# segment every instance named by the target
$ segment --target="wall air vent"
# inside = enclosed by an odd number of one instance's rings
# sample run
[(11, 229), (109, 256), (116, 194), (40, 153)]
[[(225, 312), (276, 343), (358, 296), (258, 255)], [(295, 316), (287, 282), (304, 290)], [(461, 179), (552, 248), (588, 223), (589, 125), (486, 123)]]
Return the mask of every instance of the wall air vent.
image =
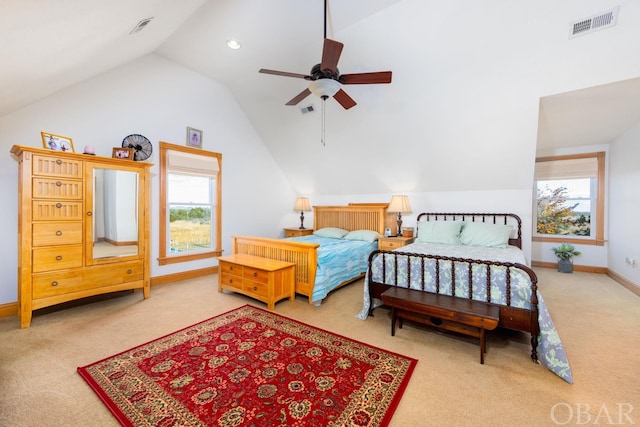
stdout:
[(619, 10), (619, 5), (618, 7), (587, 18), (581, 19), (570, 24), (569, 38), (577, 37), (578, 36), (591, 33), (595, 31), (615, 26)]
[(142, 20), (138, 22), (134, 28), (130, 31), (129, 35), (139, 32), (145, 28), (150, 22), (153, 18), (154, 17), (150, 17)]
[(315, 111), (313, 104), (308, 106), (304, 107), (299, 110), (304, 114), (309, 113)]

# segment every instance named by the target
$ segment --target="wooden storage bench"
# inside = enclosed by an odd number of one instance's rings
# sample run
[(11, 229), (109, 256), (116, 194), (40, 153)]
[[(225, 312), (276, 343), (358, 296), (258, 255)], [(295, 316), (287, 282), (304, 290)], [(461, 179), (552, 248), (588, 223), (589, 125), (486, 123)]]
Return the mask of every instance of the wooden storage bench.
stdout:
[(499, 307), (485, 302), (399, 287), (393, 287), (381, 294), (382, 302), (391, 308), (392, 323), (391, 328), (391, 333), (394, 337), (396, 320), (400, 320), (400, 329), (403, 319), (409, 320), (474, 337), (479, 338), (480, 342), (480, 363), (484, 365), (484, 355), (486, 351), (485, 338), (485, 331), (494, 329), (498, 326), (500, 311)]
[(282, 299), (287, 298), (293, 302), (295, 298), (295, 264), (293, 263), (243, 254), (236, 254), (228, 256), (218, 257), (219, 267), (218, 276), (219, 282), (218, 291), (222, 293), (224, 289), (243, 294), (266, 303), (269, 310), (274, 310), (275, 303)]

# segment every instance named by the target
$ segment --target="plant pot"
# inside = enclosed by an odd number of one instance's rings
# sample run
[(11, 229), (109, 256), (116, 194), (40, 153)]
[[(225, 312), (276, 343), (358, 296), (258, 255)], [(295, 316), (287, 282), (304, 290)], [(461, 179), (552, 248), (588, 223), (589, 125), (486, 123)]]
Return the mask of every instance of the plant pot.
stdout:
[(572, 273), (573, 271), (573, 264), (572, 260), (568, 259), (559, 259), (557, 268), (558, 272), (567, 273)]

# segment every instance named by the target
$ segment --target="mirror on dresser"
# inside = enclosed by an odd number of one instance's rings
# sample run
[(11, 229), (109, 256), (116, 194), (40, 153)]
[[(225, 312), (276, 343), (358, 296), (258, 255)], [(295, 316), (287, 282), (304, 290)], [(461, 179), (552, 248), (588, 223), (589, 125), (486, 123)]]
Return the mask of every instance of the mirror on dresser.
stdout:
[(115, 257), (138, 256), (139, 231), (138, 210), (138, 190), (139, 172), (99, 167), (101, 168), (93, 168), (93, 195), (91, 211), (91, 258), (95, 260)]

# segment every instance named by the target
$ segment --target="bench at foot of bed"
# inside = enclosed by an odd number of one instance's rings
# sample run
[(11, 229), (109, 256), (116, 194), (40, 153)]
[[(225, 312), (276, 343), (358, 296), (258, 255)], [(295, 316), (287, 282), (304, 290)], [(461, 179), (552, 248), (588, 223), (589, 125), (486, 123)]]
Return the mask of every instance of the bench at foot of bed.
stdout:
[(484, 365), (484, 355), (486, 351), (485, 338), (485, 331), (495, 329), (499, 322), (500, 310), (497, 306), (479, 301), (397, 287), (393, 287), (383, 293), (381, 297), (384, 304), (391, 308), (392, 319), (391, 336), (395, 336), (395, 324), (399, 318), (399, 327), (402, 328), (402, 320), (405, 319), (474, 337), (480, 339), (480, 363)]

